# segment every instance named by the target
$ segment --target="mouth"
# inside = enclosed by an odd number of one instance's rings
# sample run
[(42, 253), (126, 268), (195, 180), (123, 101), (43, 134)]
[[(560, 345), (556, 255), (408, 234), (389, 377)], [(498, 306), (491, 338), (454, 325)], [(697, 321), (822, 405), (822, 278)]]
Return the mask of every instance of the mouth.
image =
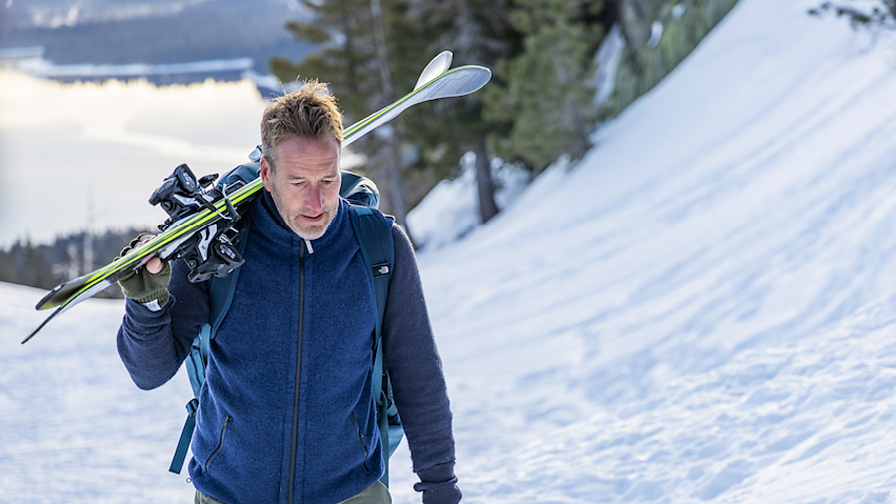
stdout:
[(308, 215), (302, 214), (300, 216), (302, 220), (308, 223), (318, 223), (322, 221), (324, 217), (324, 212), (314, 215)]

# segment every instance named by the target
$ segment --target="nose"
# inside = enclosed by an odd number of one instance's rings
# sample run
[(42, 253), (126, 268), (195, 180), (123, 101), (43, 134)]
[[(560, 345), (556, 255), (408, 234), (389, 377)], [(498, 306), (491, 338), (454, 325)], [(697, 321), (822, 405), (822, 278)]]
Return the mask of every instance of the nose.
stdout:
[(315, 212), (319, 212), (324, 206), (324, 196), (319, 186), (315, 184), (310, 186), (305, 196), (305, 207)]

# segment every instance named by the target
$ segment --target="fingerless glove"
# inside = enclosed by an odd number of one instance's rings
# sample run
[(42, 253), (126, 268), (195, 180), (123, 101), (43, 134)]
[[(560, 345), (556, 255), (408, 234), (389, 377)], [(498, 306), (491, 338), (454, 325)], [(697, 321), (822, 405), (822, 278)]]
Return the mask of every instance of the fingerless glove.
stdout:
[[(155, 274), (149, 272), (144, 265), (118, 279), (118, 283), (125, 296), (145, 306), (152, 311), (159, 311), (170, 301), (170, 295), (167, 289), (171, 276), (171, 266), (167, 261), (163, 261), (163, 267), (161, 271)], [(116, 260), (122, 258), (136, 248), (146, 234), (142, 234), (129, 243), (120, 253)]]

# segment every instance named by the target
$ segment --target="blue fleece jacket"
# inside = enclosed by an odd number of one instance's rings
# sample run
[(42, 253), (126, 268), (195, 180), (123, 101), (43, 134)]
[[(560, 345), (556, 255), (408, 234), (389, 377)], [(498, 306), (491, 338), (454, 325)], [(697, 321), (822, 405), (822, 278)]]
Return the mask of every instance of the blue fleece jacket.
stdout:
[[(229, 504), (252, 503), (336, 503), (356, 495), (380, 478), (384, 470), (374, 402), (371, 396), (373, 333), (376, 315), (375, 302), (357, 240), (348, 218), (348, 203), (341, 201), (337, 214), (324, 236), (311, 242), (310, 248), (284, 224), (269, 194), (265, 191), (251, 206), (250, 235), (233, 302), (212, 344), (206, 381), (198, 396), (200, 401), (189, 469), (195, 486), (205, 494)], [(426, 501), (458, 502), (453, 471), (454, 450), (450, 412), (441, 365), (431, 331), (412, 249), (401, 229), (394, 225), (395, 260), (383, 328), (384, 361), (392, 379), (393, 390)], [(169, 288), (173, 300), (159, 313), (129, 300), (118, 337), (119, 353), (136, 384), (144, 390), (162, 385), (176, 373), (201, 325), (208, 320), (208, 285), (188, 283), (186, 265), (177, 261)]]

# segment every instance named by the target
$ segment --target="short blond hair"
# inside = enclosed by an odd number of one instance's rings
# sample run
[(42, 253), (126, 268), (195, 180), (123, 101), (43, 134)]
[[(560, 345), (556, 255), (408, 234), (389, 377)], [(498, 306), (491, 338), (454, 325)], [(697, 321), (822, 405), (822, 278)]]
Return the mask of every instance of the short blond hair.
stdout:
[(290, 137), (295, 137), (312, 140), (335, 139), (341, 149), (343, 134), (342, 115), (337, 106), (335, 97), (329, 93), (326, 84), (314, 80), (305, 82), (301, 88), (273, 101), (265, 110), (261, 123), (262, 151), (273, 169), (274, 160), (274, 148)]

